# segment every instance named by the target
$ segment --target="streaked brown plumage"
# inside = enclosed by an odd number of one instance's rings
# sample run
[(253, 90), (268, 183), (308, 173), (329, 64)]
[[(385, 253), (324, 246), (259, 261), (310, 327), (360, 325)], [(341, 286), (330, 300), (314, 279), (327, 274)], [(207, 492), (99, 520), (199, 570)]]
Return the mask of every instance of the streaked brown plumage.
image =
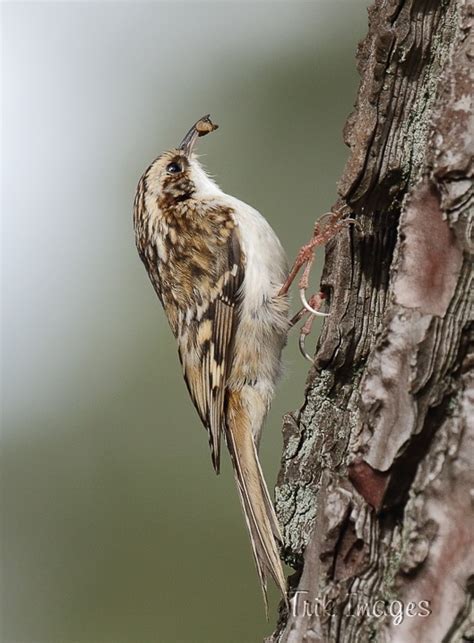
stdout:
[(155, 160), (144, 173), (138, 185), (134, 209), (134, 221), (137, 248), (176, 337), (185, 380), (192, 399), (202, 421), (208, 430), (213, 466), (219, 472), (221, 435), (224, 434), (231, 458), (240, 497), (251, 539), (254, 556), (266, 602), (266, 576), (270, 574), (286, 599), (286, 583), (277, 548), (281, 538), (278, 524), (258, 460), (257, 451), (262, 427), (281, 368), (281, 353), (288, 329), (288, 303), (286, 294), (278, 294), (287, 274), (286, 258), (277, 237), (262, 216), (251, 207), (226, 194), (207, 176), (192, 151), (196, 138), (216, 128), (206, 116), (192, 128), (178, 148), (167, 151)]

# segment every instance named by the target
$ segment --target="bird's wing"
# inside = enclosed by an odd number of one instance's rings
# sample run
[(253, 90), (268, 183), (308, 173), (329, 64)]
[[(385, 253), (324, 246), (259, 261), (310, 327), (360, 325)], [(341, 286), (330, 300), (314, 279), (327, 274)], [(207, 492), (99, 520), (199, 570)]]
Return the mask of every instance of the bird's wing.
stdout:
[(218, 474), (220, 463), (220, 444), (224, 421), (224, 404), (226, 383), (233, 357), (233, 345), (238, 323), (241, 288), (244, 276), (244, 262), (236, 230), (231, 233), (225, 247), (219, 252), (220, 260), (214, 267), (212, 287), (200, 290), (197, 283), (195, 288), (201, 300), (178, 332), (178, 343), (180, 360), (183, 366), (184, 377), (194, 404), (202, 420), (208, 431), (213, 465)]

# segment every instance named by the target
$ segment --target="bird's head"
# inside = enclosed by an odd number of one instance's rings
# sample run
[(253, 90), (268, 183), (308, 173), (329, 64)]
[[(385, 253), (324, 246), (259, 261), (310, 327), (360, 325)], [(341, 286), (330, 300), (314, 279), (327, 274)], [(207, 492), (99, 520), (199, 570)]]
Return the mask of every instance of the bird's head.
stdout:
[(160, 155), (150, 167), (146, 174), (147, 191), (155, 197), (164, 206), (171, 207), (177, 203), (188, 199), (193, 196), (198, 196), (204, 185), (211, 183), (193, 152), (197, 139), (215, 130), (218, 126), (211, 121), (210, 116), (206, 115), (193, 125), (177, 148), (173, 148)]

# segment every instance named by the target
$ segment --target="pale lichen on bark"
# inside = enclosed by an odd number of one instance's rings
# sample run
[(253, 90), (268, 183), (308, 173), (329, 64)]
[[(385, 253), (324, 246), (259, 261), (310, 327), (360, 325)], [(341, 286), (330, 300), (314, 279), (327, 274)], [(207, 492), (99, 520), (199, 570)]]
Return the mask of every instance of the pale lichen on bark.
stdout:
[[(341, 234), (328, 248), (322, 282), (330, 301), (330, 314), (320, 339), (302, 410), (284, 419), (284, 450), (276, 494), (277, 511), (283, 525), (286, 560), (297, 569), (291, 584), (309, 603), (331, 601), (331, 610), (283, 613), (273, 641), (330, 641), (453, 642), (474, 639), (474, 620), (471, 613), (474, 574), (472, 509), (474, 428), (473, 418), (471, 280), (473, 199), (471, 106), (474, 47), (472, 41), (473, 5), (467, 0), (377, 0), (369, 11), (369, 31), (357, 54), (361, 82), (355, 108), (345, 127), (345, 139), (352, 151), (340, 182), (338, 206), (345, 205), (360, 224)], [(410, 602), (429, 601), (431, 615), (396, 619), (362, 609), (377, 600)]]

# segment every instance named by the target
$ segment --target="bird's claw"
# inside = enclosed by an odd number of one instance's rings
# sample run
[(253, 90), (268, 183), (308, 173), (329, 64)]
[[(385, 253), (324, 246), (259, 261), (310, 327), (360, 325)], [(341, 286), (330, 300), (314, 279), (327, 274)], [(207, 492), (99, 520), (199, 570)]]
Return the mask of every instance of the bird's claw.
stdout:
[(299, 342), (299, 346), (300, 352), (304, 358), (311, 362), (313, 365), (314, 361), (312, 357), (306, 352), (305, 345), (305, 340), (307, 335), (301, 331), (300, 333)]
[(316, 295), (313, 295), (310, 299), (308, 308), (304, 310), (309, 310), (313, 313), (308, 318), (302, 328), (301, 328), (299, 340), (299, 349), (304, 358), (313, 363), (314, 361), (306, 351), (305, 344), (306, 337), (311, 333), (312, 326), (315, 319), (316, 315), (328, 315), (319, 311), (319, 307), (325, 298), (325, 294), (321, 292)]
[(308, 311), (314, 316), (318, 316), (327, 317), (329, 313), (324, 313), (312, 307), (310, 303), (307, 301), (304, 288), (300, 288), (299, 293), (300, 291), (300, 298), (303, 304), (304, 308)]

